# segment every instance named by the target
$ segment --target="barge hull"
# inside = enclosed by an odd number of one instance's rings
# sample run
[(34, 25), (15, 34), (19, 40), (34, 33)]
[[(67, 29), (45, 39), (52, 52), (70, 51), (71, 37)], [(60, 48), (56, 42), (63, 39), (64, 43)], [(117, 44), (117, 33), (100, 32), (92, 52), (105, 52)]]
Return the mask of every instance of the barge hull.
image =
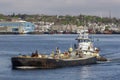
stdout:
[(47, 69), (58, 68), (62, 67), (77, 66), (83, 65), (96, 64), (97, 62), (96, 58), (95, 57), (85, 58), (71, 59), (56, 59), (42, 58), (25, 58), (13, 57), (12, 59), (11, 57), (12, 63), (12, 68), (15, 69), (16, 69), (23, 66), (34, 67), (34, 68)]

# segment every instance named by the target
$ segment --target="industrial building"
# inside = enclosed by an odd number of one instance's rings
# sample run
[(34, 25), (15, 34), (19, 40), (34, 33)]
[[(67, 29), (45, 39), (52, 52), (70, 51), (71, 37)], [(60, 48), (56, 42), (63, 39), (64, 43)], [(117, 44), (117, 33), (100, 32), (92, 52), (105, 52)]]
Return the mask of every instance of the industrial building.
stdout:
[(19, 21), (15, 22), (0, 22), (0, 33), (29, 33), (34, 32), (35, 26), (33, 23), (24, 21)]

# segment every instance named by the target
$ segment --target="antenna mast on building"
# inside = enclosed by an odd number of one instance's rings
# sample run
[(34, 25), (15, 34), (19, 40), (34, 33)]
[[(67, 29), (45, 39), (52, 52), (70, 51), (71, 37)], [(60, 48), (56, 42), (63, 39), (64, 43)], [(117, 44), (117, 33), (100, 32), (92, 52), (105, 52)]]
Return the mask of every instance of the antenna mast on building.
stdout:
[(111, 11), (109, 11), (109, 17), (111, 20)]

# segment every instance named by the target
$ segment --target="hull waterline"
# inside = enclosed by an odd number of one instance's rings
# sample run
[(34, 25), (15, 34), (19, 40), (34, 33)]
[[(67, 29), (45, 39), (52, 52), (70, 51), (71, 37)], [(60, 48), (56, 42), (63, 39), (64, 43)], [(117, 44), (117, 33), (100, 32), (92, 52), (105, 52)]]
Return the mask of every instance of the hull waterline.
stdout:
[(41, 58), (25, 58), (13, 57), (11, 58), (12, 62), (12, 67), (13, 69), (22, 68), (23, 67), (24, 69), (26, 65), (29, 69), (30, 67), (33, 68), (48, 69), (56, 68), (65, 67), (76, 66), (85, 65), (96, 64), (97, 62), (96, 58), (94, 57), (85, 58), (71, 59), (55, 59)]

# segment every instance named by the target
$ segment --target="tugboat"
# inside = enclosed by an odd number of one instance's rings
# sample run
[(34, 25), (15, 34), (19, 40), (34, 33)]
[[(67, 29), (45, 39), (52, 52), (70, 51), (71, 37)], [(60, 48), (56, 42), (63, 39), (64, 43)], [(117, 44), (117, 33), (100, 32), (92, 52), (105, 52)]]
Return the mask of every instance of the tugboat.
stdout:
[(101, 56), (100, 56), (99, 52), (100, 50), (98, 48), (94, 47), (93, 43), (89, 37), (89, 35), (88, 30), (81, 30), (76, 33), (79, 33), (78, 37), (75, 39), (78, 41), (77, 46), (75, 43), (75, 48), (80, 51), (81, 51), (83, 55), (89, 56), (93, 56), (97, 58), (97, 61), (107, 61), (107, 59), (105, 57)]
[(50, 55), (43, 54), (39, 54), (37, 50), (36, 51), (36, 52), (29, 56), (30, 55), (24, 55), (13, 57), (11, 58), (12, 66), (13, 69), (17, 69), (30, 68), (48, 69), (55, 68), (65, 67), (74, 66), (86, 65), (95, 64), (97, 63), (97, 60), (101, 59), (99, 53), (99, 51), (96, 47), (95, 49), (85, 30), (83, 31), (81, 31), (76, 39), (78, 42), (78, 43), (74, 45), (74, 50), (73, 48), (69, 48), (69, 50), (63, 53), (60, 52), (59, 48), (56, 48), (55, 54), (53, 51)]

